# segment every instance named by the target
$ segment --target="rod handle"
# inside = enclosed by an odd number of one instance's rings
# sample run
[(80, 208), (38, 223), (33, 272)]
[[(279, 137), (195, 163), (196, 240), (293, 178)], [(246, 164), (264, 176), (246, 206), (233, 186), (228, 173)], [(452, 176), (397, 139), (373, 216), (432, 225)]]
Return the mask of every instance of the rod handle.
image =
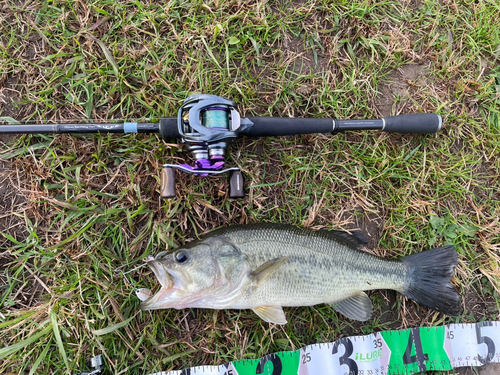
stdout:
[(383, 120), (384, 124), (382, 130), (386, 132), (421, 134), (436, 133), (442, 128), (442, 120), (441, 116), (433, 113), (421, 113), (419, 114), (413, 114), (393, 116), (384, 117)]
[(332, 119), (304, 118), (272, 117), (247, 117), (253, 124), (252, 126), (242, 131), (242, 134), (252, 137), (281, 136), (306, 134), (321, 133), (331, 133), (334, 129), (334, 122)]

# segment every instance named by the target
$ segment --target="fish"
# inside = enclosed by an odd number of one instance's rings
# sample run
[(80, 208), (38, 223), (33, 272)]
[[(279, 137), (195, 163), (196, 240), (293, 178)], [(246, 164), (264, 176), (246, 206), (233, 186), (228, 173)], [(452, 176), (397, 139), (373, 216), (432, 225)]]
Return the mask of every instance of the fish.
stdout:
[(140, 297), (142, 310), (199, 308), (210, 309), (251, 309), (264, 321), (280, 325), (288, 323), (282, 307), (311, 306), (319, 304), (329, 304), (340, 314), (357, 321), (368, 321), (373, 313), (372, 302), (365, 292), (378, 289), (395, 290), (426, 307), (450, 316), (458, 316), (461, 311), (460, 298), (450, 281), (458, 262), (458, 255), (453, 245), (436, 248), (395, 259), (384, 259), (362, 250), (367, 243), (362, 234), (335, 230), (315, 230), (277, 223), (258, 223), (224, 227), (211, 232), (202, 238), (170, 252), (164, 251), (147, 258), (147, 264), (153, 271), (160, 284), (160, 288), (156, 294), (142, 290)]

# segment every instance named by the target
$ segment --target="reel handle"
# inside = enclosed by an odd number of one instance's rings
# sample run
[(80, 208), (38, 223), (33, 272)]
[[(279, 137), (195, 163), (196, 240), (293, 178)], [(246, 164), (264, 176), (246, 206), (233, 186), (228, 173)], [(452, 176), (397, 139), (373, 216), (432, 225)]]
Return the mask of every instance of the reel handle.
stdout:
[[(175, 175), (175, 168), (166, 166), (162, 169), (161, 173), (161, 177), (160, 194), (161, 198), (166, 199), (175, 198), (176, 194)], [(245, 198), (244, 185), (244, 181), (243, 174), (238, 170), (229, 170), (229, 197), (234, 199), (241, 198)], [(228, 171), (220, 171), (223, 173)]]

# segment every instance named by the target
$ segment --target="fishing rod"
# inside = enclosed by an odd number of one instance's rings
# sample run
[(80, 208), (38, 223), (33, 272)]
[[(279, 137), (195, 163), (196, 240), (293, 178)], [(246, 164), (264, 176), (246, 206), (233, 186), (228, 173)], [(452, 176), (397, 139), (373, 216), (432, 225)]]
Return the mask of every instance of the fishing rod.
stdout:
[(426, 113), (392, 116), (371, 120), (350, 120), (307, 118), (263, 117), (252, 117), (242, 118), (237, 110), (237, 103), (215, 95), (202, 94), (187, 97), (179, 109), (177, 117), (161, 118), (158, 123), (142, 123), (134, 122), (112, 123), (57, 124), (0, 125), (0, 134), (45, 134), (76, 133), (80, 134), (103, 133), (159, 133), (163, 139), (180, 139), (195, 161), (194, 165), (182, 164), (164, 164), (162, 169), (160, 195), (165, 199), (175, 197), (175, 170), (206, 177), (205, 176), (229, 173), (229, 197), (234, 198), (244, 197), (243, 175), (238, 167), (224, 168), (226, 151), (231, 143), (241, 135), (252, 137), (281, 136), (320, 133), (335, 133), (352, 130), (379, 130), (387, 132), (420, 134), (437, 133), (442, 127), (442, 117), (436, 114)]

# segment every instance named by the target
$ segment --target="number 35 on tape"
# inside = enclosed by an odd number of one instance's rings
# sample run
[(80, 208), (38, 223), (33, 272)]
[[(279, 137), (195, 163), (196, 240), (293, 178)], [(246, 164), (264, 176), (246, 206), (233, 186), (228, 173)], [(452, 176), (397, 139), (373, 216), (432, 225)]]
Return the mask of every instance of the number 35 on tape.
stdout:
[(226, 375), (376, 375), (414, 374), (429, 370), (450, 370), (454, 368), (466, 366), (480, 366), (492, 362), (500, 362), (500, 322), (483, 322), (472, 324), (457, 324), (435, 327), (379, 332), (364, 336), (344, 337), (332, 343), (314, 344), (292, 352), (282, 352), (268, 355), (258, 360), (250, 360), (236, 361), (218, 366), (203, 366), (176, 371), (157, 373), (152, 375), (193, 375), (197, 374)]

